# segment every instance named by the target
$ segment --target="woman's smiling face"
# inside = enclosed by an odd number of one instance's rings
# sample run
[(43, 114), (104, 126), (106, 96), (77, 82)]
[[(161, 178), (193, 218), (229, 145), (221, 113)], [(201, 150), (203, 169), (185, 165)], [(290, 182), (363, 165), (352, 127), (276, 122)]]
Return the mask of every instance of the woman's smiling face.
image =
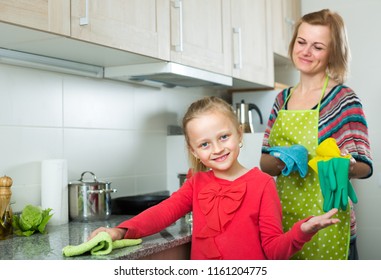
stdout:
[(190, 145), (193, 155), (199, 159), (203, 164), (209, 168), (213, 169), (215, 173), (219, 171), (225, 172), (229, 170), (237, 161), (240, 149), (239, 145), (242, 139), (242, 136), (229, 118), (223, 114), (218, 112), (209, 112), (198, 116), (190, 121), (187, 125), (187, 129)]
[(297, 69), (303, 73), (310, 74), (315, 74), (321, 72), (325, 72), (327, 68), (329, 60), (329, 52), (331, 39), (330, 38), (330, 31), (329, 27), (321, 25), (312, 25), (304, 22), (299, 26), (297, 37), (293, 49), (293, 61)]

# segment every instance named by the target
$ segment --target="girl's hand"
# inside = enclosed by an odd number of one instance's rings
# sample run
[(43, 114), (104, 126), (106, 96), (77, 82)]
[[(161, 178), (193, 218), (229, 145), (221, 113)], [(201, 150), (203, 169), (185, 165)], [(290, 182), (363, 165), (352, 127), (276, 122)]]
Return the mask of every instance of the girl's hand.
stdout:
[(302, 232), (307, 233), (315, 233), (320, 230), (329, 226), (336, 224), (340, 222), (340, 220), (336, 218), (331, 217), (338, 213), (338, 209), (334, 208), (324, 214), (319, 216), (315, 216), (310, 219), (302, 224), (301, 227)]
[(105, 232), (109, 233), (113, 241), (121, 239), (124, 239), (124, 237), (126, 233), (127, 230), (126, 229), (116, 228), (112, 228), (100, 227), (92, 232), (88, 238), (88, 240), (92, 239), (94, 237), (100, 232)]

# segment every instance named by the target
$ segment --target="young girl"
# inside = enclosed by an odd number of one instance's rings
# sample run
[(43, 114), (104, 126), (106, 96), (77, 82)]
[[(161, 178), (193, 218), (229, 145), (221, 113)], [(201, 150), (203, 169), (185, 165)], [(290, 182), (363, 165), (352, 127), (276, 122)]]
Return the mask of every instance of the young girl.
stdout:
[(321, 216), (310, 217), (298, 222), (287, 232), (283, 234), (281, 207), (273, 178), (261, 171), (256, 167), (250, 170), (241, 165), (237, 160), (242, 144), (243, 133), (232, 107), (222, 99), (215, 97), (207, 97), (192, 103), (183, 119), (183, 126), (188, 150), (193, 169), (193, 174), (178, 191), (173, 193), (168, 199), (152, 207), (132, 218), (123, 222), (115, 228), (98, 228), (88, 238), (94, 237), (100, 231), (107, 231), (114, 240), (125, 238), (139, 238), (159, 232), (189, 212), (193, 211), (193, 225), (191, 259), (288, 259), (304, 245), (319, 230), (340, 221), (332, 217), (337, 211), (336, 208)]

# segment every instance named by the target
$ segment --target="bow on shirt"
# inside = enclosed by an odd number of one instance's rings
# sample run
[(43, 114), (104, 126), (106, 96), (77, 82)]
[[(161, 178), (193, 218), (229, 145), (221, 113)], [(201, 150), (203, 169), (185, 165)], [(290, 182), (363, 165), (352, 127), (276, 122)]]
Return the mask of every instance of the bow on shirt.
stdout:
[(206, 218), (206, 225), (196, 237), (203, 239), (203, 245), (201, 246), (204, 253), (208, 258), (220, 258), (220, 253), (214, 241), (214, 237), (221, 233), (234, 216), (236, 210), (240, 207), (243, 198), (246, 192), (246, 183), (220, 187), (219, 183), (213, 182), (203, 188), (198, 195), (200, 209)]

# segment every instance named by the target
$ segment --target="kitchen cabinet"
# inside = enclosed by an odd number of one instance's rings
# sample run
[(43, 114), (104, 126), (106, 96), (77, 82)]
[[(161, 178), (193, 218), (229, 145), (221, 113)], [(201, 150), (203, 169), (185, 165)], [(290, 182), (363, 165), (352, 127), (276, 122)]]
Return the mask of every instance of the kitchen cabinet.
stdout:
[(0, 0), (0, 21), (19, 25), (40, 30), (59, 34), (67, 36), (70, 35), (70, 1), (64, 0), (29, 1), (25, 0), (14, 1)]
[[(232, 56), (232, 76), (241, 82), (246, 81), (257, 83), (266, 86), (273, 87), (274, 83), (274, 70), (273, 55), (271, 46), (270, 25), (270, 11), (268, 1), (264, 0), (231, 0), (231, 8)], [(241, 87), (245, 87), (244, 82)], [(239, 81), (235, 80), (236, 84)]]
[(288, 58), (288, 48), (293, 34), (294, 28), (296, 21), (300, 18), (301, 14), (301, 5), (300, 0), (271, 0), (272, 27), (272, 33), (273, 45), (274, 53), (284, 58)]
[(191, 1), (171, 0), (171, 61), (234, 77), (233, 85), (240, 88), (253, 87), (253, 83), (261, 86), (273, 86), (273, 58), (271, 48), (271, 39), (268, 34), (270, 16), (268, 6), (265, 0), (212, 0), (208, 1), (196, 0)]
[(106, 1), (102, 0), (71, 0), (71, 37), (97, 44), (161, 59), (165, 60), (169, 60), (169, 0), (110, 0)]
[(190, 260), (191, 250), (191, 242), (184, 244), (168, 249), (140, 258), (139, 260)]
[(178, 0), (111, 0), (107, 1), (97, 0), (72, 0), (71, 15), (71, 36), (78, 39), (152, 57), (222, 74), (231, 75), (228, 28), (229, 8), (229, 0), (211, 0), (207, 1), (199, 0), (186, 1)]
[(202, 0), (182, 1), (184, 0), (171, 0), (170, 17), (171, 15), (171, 28), (170, 57), (171, 61), (221, 74), (231, 75), (231, 70), (230, 33), (230, 21), (229, 0), (210, 0), (206, 1)]
[(149, 63), (156, 64), (170, 62), (183, 66), (188, 66), (206, 71), (210, 74), (225, 78), (233, 77), (233, 88), (264, 88), (273, 86), (274, 70), (271, 43), (270, 7), (266, 0), (194, 0), (190, 1), (178, 0), (76, 0), (36, 1), (32, 2), (22, 1), (8, 1), (0, 0), (0, 30), (5, 30), (0, 47), (25, 52), (106, 67), (135, 65), (139, 66)]

